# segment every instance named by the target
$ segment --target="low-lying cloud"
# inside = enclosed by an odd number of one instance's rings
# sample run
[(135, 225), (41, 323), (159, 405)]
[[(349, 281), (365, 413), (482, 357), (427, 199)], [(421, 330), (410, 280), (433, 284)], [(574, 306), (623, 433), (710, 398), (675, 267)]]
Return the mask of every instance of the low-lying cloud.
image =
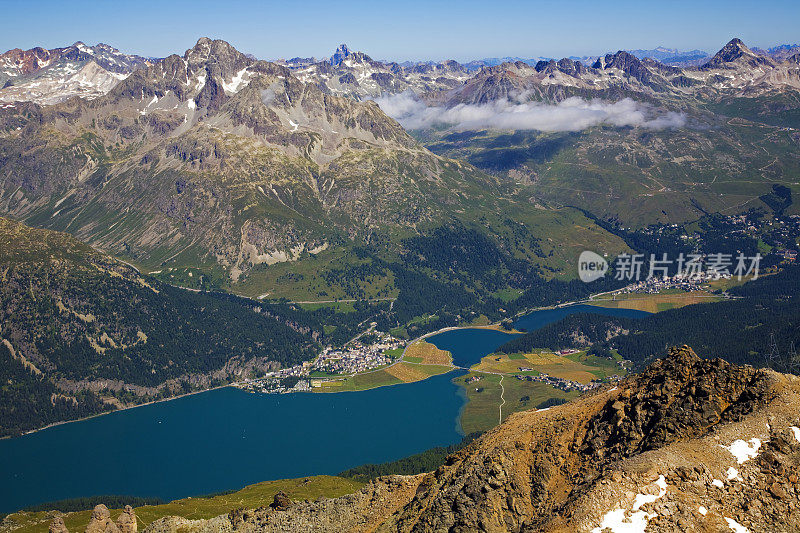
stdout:
[(426, 105), (410, 92), (376, 98), (376, 102), (386, 114), (397, 120), (406, 129), (425, 129), (433, 127), (447, 127), (460, 131), (484, 129), (558, 131), (578, 131), (601, 124), (617, 126), (637, 126), (652, 129), (680, 128), (686, 124), (685, 114), (670, 112), (660, 114), (650, 106), (628, 98), (612, 103), (599, 100), (587, 100), (577, 97), (569, 98), (557, 104), (502, 100), (480, 105), (460, 104), (450, 108)]
[(270, 88), (260, 90), (261, 99), (265, 106), (270, 106), (274, 102), (276, 95), (275, 91)]

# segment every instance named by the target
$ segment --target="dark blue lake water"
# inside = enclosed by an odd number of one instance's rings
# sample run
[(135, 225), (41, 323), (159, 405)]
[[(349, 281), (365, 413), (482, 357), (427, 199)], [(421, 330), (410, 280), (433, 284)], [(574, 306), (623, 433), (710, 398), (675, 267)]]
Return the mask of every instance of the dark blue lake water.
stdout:
[[(437, 446), (452, 444), (462, 439), (458, 419), (465, 400), (462, 390), (451, 382), (454, 372), (421, 382), (350, 393), (269, 395), (249, 394), (229, 387), (54, 427), (14, 439), (0, 440), (0, 512), (13, 511), (36, 503), (85, 496), (116, 494), (159, 497), (166, 500), (233, 489), (264, 480), (298, 477), (315, 474), (333, 474), (357, 465), (390, 461)], [(446, 332), (427, 339), (453, 354), (455, 365), (469, 367), (514, 336), (494, 330), (465, 329)], [(648, 313), (580, 306), (535, 312), (518, 320), (514, 326), (531, 330), (575, 312), (590, 312), (637, 317)]]
[(651, 313), (636, 310), (607, 308), (581, 304), (558, 308), (537, 311), (524, 316), (518, 319), (514, 323), (514, 327), (521, 330), (528, 331), (532, 331), (572, 314), (581, 313), (586, 313), (601, 314), (607, 316), (618, 316), (630, 318), (643, 318)]
[(255, 482), (317, 474), (335, 474), (350, 467), (393, 460), (434, 447), (456, 443), (462, 439), (457, 419), (465, 400), (451, 380), (453, 373), (415, 383), (350, 393), (269, 395), (251, 394), (232, 388), (220, 389), (54, 427), (14, 439), (0, 440), (0, 512), (13, 511), (36, 503), (74, 497), (110, 494), (153, 496), (167, 500), (239, 488)]
[[(486, 355), (491, 353), (504, 343), (518, 336), (495, 330), (474, 328), (476, 329), (460, 329), (448, 331), (432, 336), (426, 339), (440, 349), (450, 351), (456, 366), (468, 367), (478, 363)], [(559, 320), (569, 315), (579, 313), (593, 313), (608, 316), (620, 316), (632, 318), (641, 318), (650, 314), (646, 312), (626, 309), (603, 308), (587, 305), (574, 305), (565, 307), (536, 311), (517, 319), (513, 324), (516, 329), (527, 331), (532, 331)]]
[(491, 353), (501, 345), (517, 336), (495, 330), (477, 329), (460, 329), (448, 331), (430, 337), (426, 340), (442, 350), (450, 351), (454, 365), (467, 368), (479, 362), (482, 357)]

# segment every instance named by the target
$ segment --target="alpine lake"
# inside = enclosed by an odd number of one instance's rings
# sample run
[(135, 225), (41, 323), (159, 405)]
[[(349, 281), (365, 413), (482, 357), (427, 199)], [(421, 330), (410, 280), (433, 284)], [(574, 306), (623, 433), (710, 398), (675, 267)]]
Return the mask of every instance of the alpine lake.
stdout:
[[(296, 393), (279, 395), (251, 394), (231, 386), (119, 411), (80, 421), (58, 425), (15, 438), (0, 440), (0, 512), (11, 512), (37, 503), (77, 497), (111, 494), (157, 497), (166, 500), (236, 489), (259, 481), (336, 473), (361, 464), (391, 461), (437, 446), (459, 443), (463, 435), (459, 417), (467, 401), (464, 389), (451, 381), (464, 371), (458, 370), (414, 383), (395, 385), (364, 391), (329, 394)], [(468, 328), (451, 330), (428, 337), (427, 341), (452, 354), (454, 366), (470, 367), (514, 335), (491, 329)], [(634, 317), (647, 316), (647, 312), (577, 305), (535, 311), (516, 320), (515, 328), (531, 331), (574, 313), (587, 312)]]

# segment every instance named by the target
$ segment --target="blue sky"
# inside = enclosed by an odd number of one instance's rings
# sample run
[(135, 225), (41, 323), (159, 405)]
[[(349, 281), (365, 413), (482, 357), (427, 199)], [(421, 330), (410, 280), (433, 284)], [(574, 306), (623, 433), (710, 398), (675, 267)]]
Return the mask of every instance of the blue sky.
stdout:
[(603, 53), (620, 49), (666, 47), (715, 51), (736, 35), (749, 45), (765, 47), (777, 44), (800, 42), (800, 1), (749, 1), (625, 1), (533, 1), (499, 0), (440, 2), (432, 0), (361, 1), (334, 1), (178, 0), (98, 1), (76, 0), (0, 0), (0, 49), (63, 46), (81, 40), (89, 44), (105, 42), (130, 53), (159, 57), (182, 52), (193, 45), (200, 36), (225, 39), (241, 50), (265, 59), (329, 55), (341, 41), (378, 59), (472, 59), (497, 56), (554, 57)]

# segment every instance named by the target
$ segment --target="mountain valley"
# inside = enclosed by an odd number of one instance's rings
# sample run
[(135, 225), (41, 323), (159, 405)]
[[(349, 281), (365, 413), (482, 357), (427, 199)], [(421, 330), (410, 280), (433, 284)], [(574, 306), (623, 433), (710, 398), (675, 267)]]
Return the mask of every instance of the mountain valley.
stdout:
[[(106, 44), (14, 48), (0, 56), (0, 448), (8, 451), (0, 482), (20, 486), (14, 508), (31, 505), (0, 520), (0, 533), (87, 531), (93, 533), (196, 533), (276, 531), (767, 531), (795, 531), (800, 509), (799, 310), (800, 186), (800, 47), (791, 43), (757, 49), (734, 37), (715, 53), (662, 46), (556, 59), (532, 54), (471, 60), (382, 61), (342, 44), (327, 58), (260, 59), (221, 39), (202, 37), (183, 52), (154, 58), (126, 53)], [(85, 479), (59, 479), (37, 493), (43, 471), (26, 470), (24, 456), (58, 444), (99, 458)], [(129, 443), (130, 462), (110, 472), (110, 442)], [(699, 258), (707, 268), (715, 256), (722, 271), (683, 276), (684, 259)], [(754, 261), (744, 277), (732, 274), (736, 258)], [(148, 493), (147, 466), (162, 486)], [(612, 274), (628, 259), (633, 271)]]

